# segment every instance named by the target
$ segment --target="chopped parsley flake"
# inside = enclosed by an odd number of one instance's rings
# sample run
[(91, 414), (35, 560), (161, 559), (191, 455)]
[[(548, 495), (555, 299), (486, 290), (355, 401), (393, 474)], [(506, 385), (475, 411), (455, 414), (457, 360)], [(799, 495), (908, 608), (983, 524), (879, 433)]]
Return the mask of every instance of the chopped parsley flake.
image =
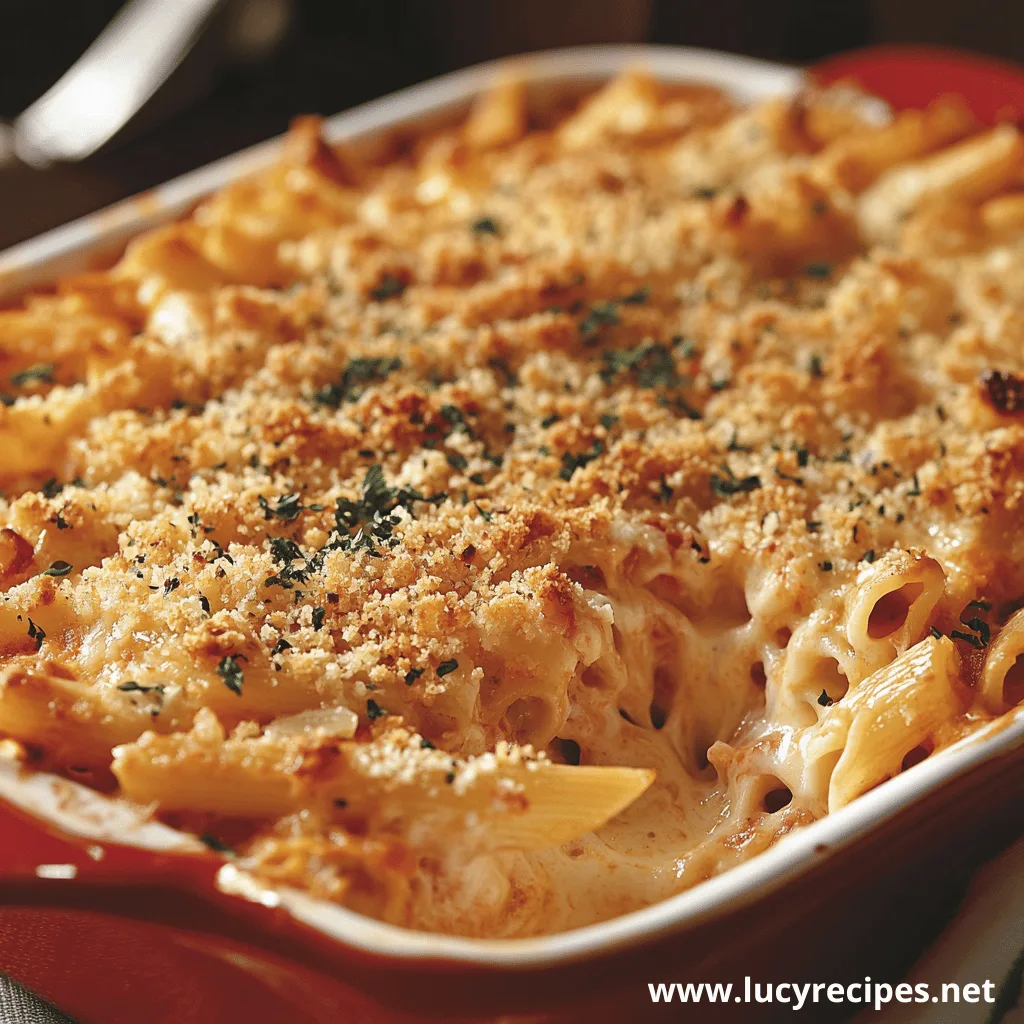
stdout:
[(66, 576), (72, 571), (73, 567), (70, 563), (62, 560), (55, 560), (47, 569), (43, 571), (42, 575), (53, 577), (62, 577)]
[(162, 695), (165, 688), (163, 684), (145, 685), (141, 685), (134, 681), (126, 681), (117, 686), (118, 690), (124, 692), (135, 692), (144, 693), (156, 692)]
[(294, 521), (305, 507), (300, 503), (299, 494), (291, 493), (280, 496), (272, 506), (262, 494), (258, 496), (258, 505), (264, 512), (265, 520), (276, 518), (285, 521)]
[(482, 235), (486, 234), (495, 235), (499, 235), (500, 231), (498, 226), (494, 219), (488, 216), (484, 216), (479, 218), (472, 223), (471, 229), (474, 234)]
[(375, 545), (379, 543), (394, 546), (399, 540), (391, 535), (400, 520), (390, 513), (399, 506), (408, 507), (415, 501), (425, 501), (440, 505), (447, 497), (446, 492), (425, 496), (413, 489), (388, 487), (381, 466), (376, 464), (367, 469), (363, 482), (361, 499), (357, 501), (341, 498), (336, 499), (335, 520), (338, 537), (314, 555), (301, 571), (303, 579), (321, 567), (325, 556), (331, 550), (366, 550), (371, 556), (380, 557)]
[(344, 402), (355, 402), (361, 397), (367, 384), (384, 381), (393, 372), (401, 368), (401, 360), (397, 358), (356, 358), (351, 360), (343, 371), (339, 382), (326, 385), (313, 393), (313, 400), (316, 404), (337, 408)]
[(406, 289), (407, 283), (393, 273), (385, 272), (379, 280), (377, 285), (370, 293), (372, 299), (378, 302), (401, 296)]
[(618, 310), (618, 303), (614, 300), (608, 300), (593, 304), (584, 319), (579, 322), (579, 334), (584, 338), (593, 338), (602, 326), (618, 324), (621, 320)]
[(980, 636), (960, 630), (954, 629), (949, 634), (951, 638), (963, 640), (976, 649), (981, 649), (986, 645), (984, 640)]
[(630, 349), (605, 351), (601, 354), (605, 365), (599, 372), (601, 379), (610, 384), (619, 374), (628, 372), (640, 388), (653, 388), (659, 386), (674, 388), (690, 383), (689, 379), (678, 374), (674, 357), (665, 345), (654, 343), (645, 343)]
[(623, 304), (633, 305), (645, 303), (648, 299), (650, 294), (650, 290), (649, 286), (642, 286), (635, 291), (623, 297), (619, 301)]
[(242, 696), (243, 672), (238, 660), (246, 657), (240, 654), (234, 654), (222, 658), (218, 664), (216, 670), (226, 687), (238, 696)]
[(727, 446), (727, 451), (732, 451), (749, 453), (752, 449), (750, 447), (740, 444), (738, 440), (738, 429), (734, 428), (732, 437)]
[(21, 388), (32, 384), (53, 383), (54, 364), (44, 364), (40, 363), (29, 367), (22, 371), (11, 376), (10, 380), (12, 385)]
[(43, 643), (47, 635), (43, 629), (39, 626), (29, 617), (27, 634), (29, 638), (36, 640), (36, 652), (40, 651)]
[(972, 609), (979, 609), (983, 611), (991, 610), (991, 603), (984, 601), (972, 601), (965, 608), (960, 617), (960, 622), (970, 630), (974, 636), (969, 637), (960, 631), (952, 631), (950, 635), (966, 640), (979, 649), (988, 645), (991, 639), (991, 629), (987, 622), (979, 616), (969, 614)]
[(439, 409), (441, 415), (450, 426), (449, 434), (461, 432), (471, 437), (474, 436), (471, 428), (467, 422), (463, 413), (456, 405), (446, 404)]
[(604, 452), (605, 448), (603, 441), (595, 438), (590, 449), (579, 453), (567, 452), (562, 453), (559, 476), (562, 480), (569, 481), (577, 469), (582, 468), (597, 458)]
[(440, 663), (437, 668), (437, 674), (439, 677), (443, 677), (458, 669), (458, 661), (455, 659), (450, 659)]
[(750, 475), (743, 478), (737, 478), (729, 467), (723, 463), (721, 468), (725, 476), (712, 473), (710, 477), (710, 484), (712, 492), (718, 497), (726, 498), (738, 493), (746, 493), (759, 489), (762, 485), (758, 475)]
[(387, 710), (380, 706), (373, 698), (369, 698), (366, 702), (367, 716), (370, 721), (373, 721), (388, 714)]
[(302, 557), (302, 551), (298, 544), (289, 538), (277, 536), (269, 538), (269, 542), (273, 558), (279, 563), (286, 564)]
[(208, 848), (217, 853), (229, 855), (234, 853), (234, 850), (229, 846), (209, 833), (201, 833), (198, 837)]

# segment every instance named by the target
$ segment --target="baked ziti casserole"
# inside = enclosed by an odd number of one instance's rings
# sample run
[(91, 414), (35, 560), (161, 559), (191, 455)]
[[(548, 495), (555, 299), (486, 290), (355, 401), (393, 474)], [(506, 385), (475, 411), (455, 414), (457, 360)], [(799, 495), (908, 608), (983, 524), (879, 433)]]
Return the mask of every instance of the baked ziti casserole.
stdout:
[(955, 101), (885, 119), (849, 90), (813, 91), (740, 110), (710, 87), (662, 85), (638, 70), (559, 110), (530, 111), (522, 84), (502, 80), (457, 126), (346, 149), (324, 143), (317, 119), (297, 121), (274, 168), (228, 186), (182, 220), (137, 237), (112, 269), (75, 275), (1, 313), (0, 737), (26, 771), (53, 771), (145, 808), (270, 884), (298, 887), (395, 924), (471, 936), (524, 936), (580, 926), (647, 905), (724, 871), (1012, 710), (1024, 697), (1024, 142), (1011, 124), (981, 130)]

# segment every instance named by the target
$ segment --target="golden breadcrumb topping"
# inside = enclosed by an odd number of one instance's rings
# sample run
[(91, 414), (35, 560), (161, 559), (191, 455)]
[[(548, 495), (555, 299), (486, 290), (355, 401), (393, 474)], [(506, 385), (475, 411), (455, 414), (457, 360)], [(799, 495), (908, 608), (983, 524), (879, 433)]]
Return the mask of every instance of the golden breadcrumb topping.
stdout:
[(0, 488), (0, 734), (20, 740), (35, 762), (147, 806), (267, 879), (300, 886), (396, 923), (467, 934), (515, 936), (580, 925), (661, 899), (734, 864), (1004, 713), (1024, 696), (1012, 618), (1024, 599), (1024, 221), (1024, 141), (1010, 125), (983, 132), (953, 103), (873, 124), (845, 93), (811, 93), (738, 111), (719, 93), (697, 86), (664, 86), (634, 72), (564, 113), (540, 117), (514, 82), (484, 97), (463, 125), (346, 150), (323, 143), (315, 119), (297, 121), (277, 165), (208, 199), (188, 218), (138, 237), (112, 270), (74, 276), (0, 314)]

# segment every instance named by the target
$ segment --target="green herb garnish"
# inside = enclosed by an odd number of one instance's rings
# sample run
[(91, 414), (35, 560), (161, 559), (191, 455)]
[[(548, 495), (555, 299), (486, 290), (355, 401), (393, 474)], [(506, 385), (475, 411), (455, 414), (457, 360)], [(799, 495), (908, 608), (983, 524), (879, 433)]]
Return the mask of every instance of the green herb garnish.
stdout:
[(600, 456), (606, 450), (602, 439), (595, 439), (590, 449), (585, 451), (576, 453), (570, 452), (563, 452), (561, 459), (561, 465), (558, 476), (563, 480), (567, 481), (571, 479), (577, 469), (582, 468)]
[(746, 493), (759, 489), (762, 485), (759, 476), (753, 475), (738, 479), (728, 465), (722, 463), (721, 468), (725, 474), (725, 477), (712, 473), (710, 477), (710, 485), (713, 493), (719, 497), (726, 498), (738, 493)]
[(52, 375), (55, 369), (55, 364), (34, 364), (22, 371), (11, 376), (10, 381), (16, 387), (25, 387), (32, 384), (53, 383)]
[(389, 272), (385, 272), (374, 289), (370, 293), (372, 299), (376, 301), (382, 301), (402, 295), (406, 289), (407, 283), (397, 276)]
[(285, 521), (294, 521), (305, 507), (300, 503), (299, 494), (292, 493), (280, 496), (272, 506), (262, 494), (258, 496), (258, 505), (264, 512), (265, 520), (275, 518)]
[(496, 235), (500, 234), (499, 228), (495, 220), (488, 216), (484, 216), (474, 221), (471, 226), (472, 232), (479, 235), (489, 234)]
[(393, 372), (401, 368), (401, 360), (397, 358), (356, 358), (351, 360), (343, 371), (339, 382), (324, 386), (313, 393), (313, 402), (333, 408), (337, 408), (344, 402), (355, 402), (361, 397), (367, 384), (384, 381)]
[(27, 634), (29, 638), (36, 640), (36, 652), (40, 651), (43, 643), (47, 635), (44, 630), (29, 617)]
[(216, 670), (227, 688), (238, 696), (242, 696), (243, 672), (238, 659), (246, 660), (243, 654), (235, 654), (221, 658)]

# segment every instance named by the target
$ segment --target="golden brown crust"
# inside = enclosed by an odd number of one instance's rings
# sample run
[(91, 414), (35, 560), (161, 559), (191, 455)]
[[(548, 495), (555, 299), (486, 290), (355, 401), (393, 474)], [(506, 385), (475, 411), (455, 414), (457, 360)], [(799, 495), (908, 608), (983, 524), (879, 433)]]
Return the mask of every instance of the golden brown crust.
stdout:
[[(886, 174), (967, 134), (963, 113), (941, 106), (878, 129), (821, 95), (734, 112), (719, 94), (627, 75), (554, 128), (528, 132), (523, 89), (504, 85), (457, 131), (422, 140), (412, 156), (377, 165), (325, 145), (314, 118), (297, 121), (277, 166), (208, 200), (189, 218), (138, 238), (111, 272), (78, 276), (0, 316), (0, 367), (11, 385), (0, 412), (1, 486), (0, 728), (37, 749), (50, 765), (107, 770), (114, 744), (125, 744), (118, 768), (188, 757), (200, 708), (247, 749), (269, 722), (310, 709), (348, 707), (359, 716), (358, 743), (403, 723), (459, 762), (517, 741), (593, 763), (657, 767), (666, 789), (661, 858), (688, 857), (698, 836), (713, 836), (669, 882), (638, 882), (635, 840), (610, 843), (629, 888), (563, 918), (578, 922), (659, 897), (730, 863), (825, 810), (786, 776), (795, 803), (774, 819), (743, 779), (785, 775), (773, 729), (816, 721), (814, 659), (856, 657), (843, 629), (855, 592), (886, 554), (933, 567), (946, 581), (928, 624), (962, 634), (967, 602), (988, 603), (987, 629), (1023, 594), (1024, 433), (1019, 404), (1024, 251), (1008, 234), (1014, 210), (979, 207), (1001, 184), (956, 188), (956, 211), (924, 201), (901, 228), (906, 245), (872, 249), (862, 232), (886, 216)], [(343, 822), (286, 817), (256, 829), (247, 847), (257, 870), (328, 893), (390, 918), (454, 930), (492, 932), (556, 928), (515, 901), (549, 907), (552, 861), (523, 859), (505, 868), (511, 895), (483, 918), (422, 908), (457, 884), (441, 864), (423, 860), (419, 881), (402, 841), (347, 831)], [(231, 765), (222, 731), (209, 741), (216, 765)], [(727, 829), (726, 791), (747, 810)], [(1001, 143), (998, 183), (1016, 147)]]

